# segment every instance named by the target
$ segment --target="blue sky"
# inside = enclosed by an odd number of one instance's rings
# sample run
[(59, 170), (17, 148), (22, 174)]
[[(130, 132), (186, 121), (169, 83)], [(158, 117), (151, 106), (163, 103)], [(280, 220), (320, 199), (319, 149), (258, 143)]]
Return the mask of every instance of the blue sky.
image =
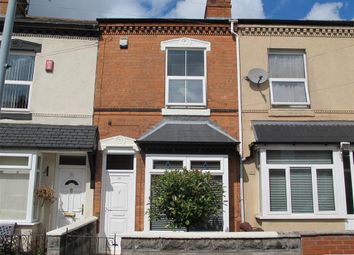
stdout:
[[(29, 10), (29, 14), (35, 16), (42, 16), (83, 19), (110, 18), (203, 18), (206, 0), (31, 0)], [(233, 18), (299, 19), (326, 20), (354, 20), (354, 0), (232, 0), (233, 9), (232, 14)]]

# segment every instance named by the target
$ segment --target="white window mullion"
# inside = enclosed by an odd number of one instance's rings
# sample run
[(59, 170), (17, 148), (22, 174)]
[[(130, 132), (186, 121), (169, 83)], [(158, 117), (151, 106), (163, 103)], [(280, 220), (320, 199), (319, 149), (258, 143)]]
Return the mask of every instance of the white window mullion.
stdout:
[(287, 192), (287, 213), (292, 213), (292, 204), (291, 195), (290, 174), (290, 168), (288, 165), (285, 169), (286, 173), (285, 176), (286, 174)]
[(221, 159), (221, 165), (223, 172), (222, 176), (223, 180), (224, 194), (223, 213), (223, 231), (228, 232), (229, 230), (229, 188), (228, 165), (228, 158), (226, 155), (222, 161)]
[(318, 192), (317, 175), (317, 171), (316, 167), (312, 166), (311, 168), (312, 178), (313, 198), (314, 207), (313, 205), (314, 211), (315, 212), (313, 213), (318, 214), (319, 210)]
[(34, 194), (36, 171), (37, 159), (37, 155), (33, 154), (35, 155), (32, 155), (32, 167), (30, 171), (29, 183), (28, 190), (27, 208), (26, 217), (26, 221), (28, 222), (32, 222), (33, 218), (33, 206)]

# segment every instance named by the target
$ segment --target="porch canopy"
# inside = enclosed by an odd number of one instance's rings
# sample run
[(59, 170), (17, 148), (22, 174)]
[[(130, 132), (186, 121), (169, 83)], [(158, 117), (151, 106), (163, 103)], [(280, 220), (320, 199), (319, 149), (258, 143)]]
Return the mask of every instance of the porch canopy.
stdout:
[(55, 151), (83, 151), (87, 152), (90, 166), (91, 176), (91, 185), (93, 187), (95, 171), (95, 153), (97, 149), (98, 137), (98, 132), (97, 127), (91, 126), (54, 125), (34, 124), (23, 124), (1, 123), (0, 126), (0, 149), (31, 149)]
[(166, 117), (154, 127), (139, 138), (138, 138), (136, 142), (143, 151), (151, 153), (224, 153), (231, 150), (236, 150), (236, 146), (239, 142), (218, 126), (207, 117), (185, 117), (180, 116), (176, 117)]
[(284, 121), (280, 122), (276, 121), (253, 121), (252, 124), (256, 143), (297, 144), (332, 144), (346, 142), (354, 143), (354, 121)]

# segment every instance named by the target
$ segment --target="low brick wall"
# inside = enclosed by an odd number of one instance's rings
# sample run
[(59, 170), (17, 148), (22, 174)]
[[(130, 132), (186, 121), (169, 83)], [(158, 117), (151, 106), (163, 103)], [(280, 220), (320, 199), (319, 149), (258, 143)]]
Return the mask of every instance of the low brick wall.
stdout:
[(251, 233), (245, 233), (239, 232), (237, 233), (205, 233), (201, 234), (195, 233), (174, 233), (173, 235), (165, 234), (161, 234), (161, 236), (149, 236), (149, 234), (141, 234), (138, 236), (122, 237), (121, 246), (121, 255), (146, 255), (153, 254), (157, 255), (168, 254), (170, 255), (175, 254), (195, 255), (204, 254), (211, 255), (216, 254), (259, 255), (274, 255), (278, 254), (289, 255), (301, 255), (301, 240), (299, 234), (280, 234), (272, 232), (268, 233), (264, 232), (260, 234), (259, 232)]
[(97, 221), (97, 217), (90, 217), (61, 228), (51, 231), (47, 233), (47, 255), (70, 255), (93, 254), (97, 250), (96, 235)]
[(302, 255), (314, 255), (337, 254), (354, 254), (354, 231), (347, 231), (342, 233), (301, 233), (301, 244), (303, 252)]

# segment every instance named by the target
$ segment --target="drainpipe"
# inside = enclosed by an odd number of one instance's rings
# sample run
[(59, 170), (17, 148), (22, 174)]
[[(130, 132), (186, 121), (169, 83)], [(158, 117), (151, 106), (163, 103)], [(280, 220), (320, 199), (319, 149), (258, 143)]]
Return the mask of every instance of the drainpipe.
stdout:
[(240, 62), (240, 46), (239, 35), (234, 31), (235, 23), (237, 27), (238, 20), (230, 20), (231, 26), (231, 33), (235, 36), (236, 42), (236, 56), (237, 70), (238, 102), (238, 116), (239, 138), (240, 142), (239, 146), (240, 162), (239, 166), (240, 170), (240, 201), (241, 219), (241, 223), (245, 222), (244, 203), (244, 184), (243, 163), (244, 160), (243, 155), (243, 139), (242, 118), (242, 96), (241, 83)]
[(8, 3), (4, 24), (1, 43), (0, 56), (0, 111), (1, 113), (2, 100), (2, 96), (4, 88), (6, 70), (8, 66), (7, 63), (8, 56), (10, 48), (13, 26), (15, 18), (16, 10), (17, 0), (9, 0)]

